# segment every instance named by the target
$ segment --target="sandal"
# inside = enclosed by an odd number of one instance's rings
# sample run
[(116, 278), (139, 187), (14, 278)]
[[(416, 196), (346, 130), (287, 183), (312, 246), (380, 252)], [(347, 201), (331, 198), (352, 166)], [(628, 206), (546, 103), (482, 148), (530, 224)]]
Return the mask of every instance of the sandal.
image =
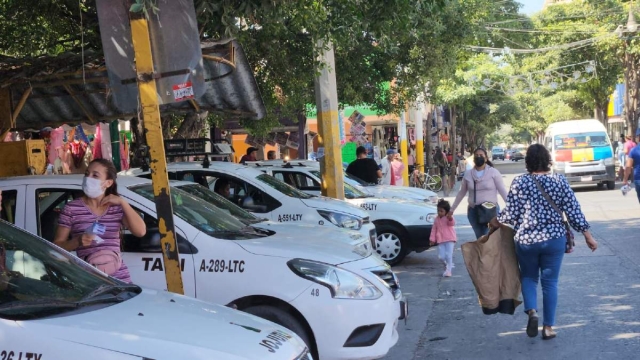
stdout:
[(556, 332), (552, 330), (548, 330), (545, 328), (543, 328), (542, 333), (542, 339), (545, 340), (549, 340), (555, 338), (557, 334), (556, 333)]
[[(529, 313), (529, 319), (527, 325), (526, 332), (528, 336), (532, 338), (537, 336), (538, 334), (538, 325), (539, 321), (537, 313), (535, 310), (530, 310)], [(543, 335), (544, 337), (544, 332)]]

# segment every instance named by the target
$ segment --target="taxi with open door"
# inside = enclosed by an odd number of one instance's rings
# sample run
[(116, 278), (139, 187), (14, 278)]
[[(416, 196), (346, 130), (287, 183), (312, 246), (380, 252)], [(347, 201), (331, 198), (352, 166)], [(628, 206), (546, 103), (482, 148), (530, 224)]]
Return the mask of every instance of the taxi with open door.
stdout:
[[(147, 359), (217, 359), (240, 360), (262, 359), (285, 360), (311, 360), (311, 356), (304, 342), (290, 330), (252, 315), (225, 307), (162, 291), (144, 289), (109, 277), (57, 246), (15, 227), (4, 221), (0, 221), (0, 340), (0, 359), (24, 360)], [(11, 217), (18, 214), (12, 212), (3, 217)]]
[[(231, 306), (281, 325), (297, 334), (320, 359), (358, 359), (383, 357), (398, 340), (397, 323), (406, 317), (408, 309), (395, 275), (384, 261), (372, 252), (368, 239), (361, 238), (357, 245), (351, 237), (339, 239), (334, 232), (323, 235), (320, 227), (302, 227), (297, 234), (283, 232), (279, 227), (254, 226), (219, 207), (208, 197), (215, 196), (209, 189), (193, 183), (172, 181), (171, 189), (176, 235), (180, 256), (185, 294), (203, 300)], [(8, 210), (6, 217), (20, 227), (51, 241), (56, 231), (57, 216), (66, 203), (81, 195), (82, 176), (69, 175), (65, 176), (37, 176), (0, 179), (0, 188), (3, 192), (3, 210)], [(133, 282), (152, 289), (165, 290), (166, 286), (151, 180), (121, 175), (118, 179), (118, 191), (143, 218), (147, 226), (147, 234), (140, 239), (125, 231), (122, 238), (123, 260), (128, 266)]]

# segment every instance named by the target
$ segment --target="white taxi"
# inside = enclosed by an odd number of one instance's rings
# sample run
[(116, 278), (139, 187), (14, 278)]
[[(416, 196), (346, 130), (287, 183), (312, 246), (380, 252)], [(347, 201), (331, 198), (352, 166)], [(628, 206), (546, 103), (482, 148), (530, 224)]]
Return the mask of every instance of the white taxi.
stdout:
[[(406, 316), (407, 308), (395, 275), (384, 261), (372, 253), (367, 239), (354, 246), (351, 236), (344, 240), (334, 239), (337, 232), (319, 227), (301, 227), (297, 234), (280, 234), (282, 229), (250, 226), (209, 200), (212, 191), (193, 183), (173, 182), (171, 191), (175, 223), (185, 294), (203, 300), (228, 305), (277, 323), (291, 330), (302, 338), (311, 350), (322, 359), (358, 359), (383, 357), (398, 340), (397, 323)], [(16, 225), (52, 241), (55, 233), (58, 213), (67, 202), (81, 195), (82, 176), (32, 176), (0, 180), (0, 188), (3, 192), (3, 208)], [(148, 179), (122, 176), (118, 178), (118, 191), (143, 218), (147, 226), (147, 233), (142, 239), (125, 232), (122, 239), (123, 261), (127, 264), (134, 282), (153, 289), (166, 289), (152, 186)]]
[[(429, 248), (429, 238), (432, 226), (437, 214), (437, 208), (429, 202), (398, 199), (381, 199), (366, 194), (345, 182), (344, 186), (346, 201), (367, 211), (376, 228), (377, 235), (375, 249), (380, 256), (391, 265), (395, 265), (401, 262), (407, 254), (413, 251), (421, 252)], [(312, 167), (300, 166), (293, 166), (288, 164), (281, 166), (264, 166), (259, 169), (288, 184), (312, 195), (320, 195), (321, 174), (319, 170)]]
[[(281, 360), (312, 360), (304, 342), (288, 329), (251, 315), (219, 305), (215, 305), (171, 293), (144, 289), (109, 277), (55, 245), (0, 220), (0, 360), (51, 360), (197, 359), (204, 360), (215, 359), (238, 360), (266, 359)], [(8, 213), (6, 217), (13, 217), (16, 213)]]
[[(427, 202), (433, 204), (437, 204), (438, 196), (435, 192), (428, 190), (415, 187), (385, 185), (369, 183), (345, 172), (344, 175), (344, 182), (371, 196), (378, 198), (411, 200)], [(295, 166), (309, 167), (319, 169), (321, 164), (317, 161), (305, 160), (291, 160), (287, 161), (281, 160), (267, 160), (265, 161), (247, 162), (246, 164), (250, 166), (260, 167), (279, 166)]]
[[(214, 161), (206, 165), (196, 162), (172, 163), (167, 165), (169, 179), (195, 182), (213, 190), (217, 181), (221, 180), (227, 182), (230, 186), (230, 200), (237, 205), (260, 217), (268, 218), (272, 221), (281, 223), (312, 224), (320, 227), (339, 228), (359, 231), (362, 235), (368, 237), (373, 245), (376, 238), (376, 228), (371, 222), (368, 214), (360, 208), (338, 200), (323, 197), (311, 196), (253, 168), (238, 164), (226, 162)], [(151, 178), (150, 170), (135, 168), (119, 174), (124, 175)]]

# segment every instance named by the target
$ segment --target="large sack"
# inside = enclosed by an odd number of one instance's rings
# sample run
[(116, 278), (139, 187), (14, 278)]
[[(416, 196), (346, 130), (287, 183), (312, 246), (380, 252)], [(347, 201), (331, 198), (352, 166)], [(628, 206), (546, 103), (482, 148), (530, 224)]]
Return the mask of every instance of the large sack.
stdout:
[(513, 229), (506, 227), (502, 227), (496, 231), (473, 242), (464, 243), (461, 247), (466, 267), (478, 294), (480, 304), (484, 314), (488, 315), (497, 313), (514, 314), (515, 310), (522, 302), (520, 298), (521, 288), (519, 268), (515, 250)]

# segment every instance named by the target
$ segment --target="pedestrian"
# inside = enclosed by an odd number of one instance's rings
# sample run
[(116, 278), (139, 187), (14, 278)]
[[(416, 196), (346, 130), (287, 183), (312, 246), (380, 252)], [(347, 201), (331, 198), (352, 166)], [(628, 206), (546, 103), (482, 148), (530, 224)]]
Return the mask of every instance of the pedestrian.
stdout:
[(415, 149), (415, 145), (411, 145), (409, 149), (408, 158), (407, 160), (408, 164), (408, 170), (409, 174), (412, 174), (415, 169), (416, 156), (415, 155), (416, 150)]
[(440, 147), (436, 146), (434, 156), (433, 155), (434, 160), (434, 164), (438, 167), (439, 171), (441, 177), (444, 177), (445, 173), (445, 169), (448, 163), (444, 153), (441, 151)]
[[(626, 160), (626, 165), (624, 177), (623, 181), (625, 185), (629, 186), (631, 182), (630, 179), (632, 175), (634, 180), (635, 188), (639, 203), (640, 201), (640, 146), (635, 146), (630, 152)], [(636, 141), (640, 144), (640, 127), (636, 131)]]
[(267, 152), (267, 160), (276, 160), (276, 152), (273, 150), (271, 150)]
[(395, 149), (391, 148), (386, 151), (387, 156), (381, 160), (381, 165), (380, 165), (382, 177), (381, 178), (381, 185), (395, 185), (395, 177), (393, 171), (392, 162), (395, 155), (397, 153)]
[(445, 272), (443, 273), (443, 277), (452, 277), (453, 261), (453, 252), (457, 238), (455, 228), (455, 221), (450, 211), (451, 207), (448, 201), (441, 198), (437, 204), (437, 211), (438, 215), (433, 224), (430, 235), (430, 244), (433, 246), (438, 245), (438, 258), (445, 264)]
[(347, 173), (368, 183), (377, 184), (379, 179), (382, 178), (382, 172), (374, 159), (368, 158), (366, 148), (363, 146), (359, 146), (356, 150), (357, 159), (349, 164), (346, 170)]
[(617, 143), (617, 155), (619, 162), (620, 165), (618, 175), (617, 177), (621, 180), (623, 179), (625, 172), (626, 159), (625, 154), (625, 149), (624, 145), (626, 141), (625, 136), (621, 133), (619, 141), (615, 142)]
[(403, 174), (405, 167), (402, 161), (401, 155), (397, 153), (396, 153), (391, 164), (393, 168), (394, 181), (394, 185), (399, 186), (404, 186), (403, 179)]
[(541, 277), (543, 300), (543, 324), (542, 339), (547, 340), (557, 337), (554, 329), (558, 296), (558, 278), (564, 254), (569, 251), (567, 235), (570, 233), (564, 221), (565, 214), (571, 227), (584, 235), (588, 247), (594, 252), (598, 247), (589, 230), (590, 227), (568, 182), (563, 175), (551, 174), (551, 157), (549, 152), (541, 143), (529, 146), (525, 158), (527, 174), (516, 177), (512, 183), (505, 206), (497, 218), (492, 219), (491, 225), (496, 228), (504, 224), (512, 226), (515, 232), (516, 252), (519, 264), (525, 311), (528, 315), (528, 320), (526, 333), (530, 338), (538, 335), (537, 294), (538, 277)]
[(146, 226), (141, 216), (129, 204), (125, 199), (119, 196), (116, 183), (117, 171), (112, 162), (104, 159), (95, 159), (89, 165), (85, 173), (82, 187), (84, 196), (69, 202), (60, 213), (54, 243), (68, 251), (76, 251), (78, 257), (111, 276), (125, 282), (130, 283), (131, 279), (127, 265), (122, 261), (120, 237), (120, 231), (123, 225), (136, 237), (143, 237), (146, 232)]
[(475, 149), (473, 160), (474, 167), (469, 170), (465, 171), (462, 181), (460, 190), (451, 208), (451, 214), (453, 214), (465, 196), (468, 196), (468, 207), (467, 216), (477, 239), (487, 234), (489, 230), (488, 225), (493, 213), (497, 213), (498, 207), (497, 197), (499, 193), (505, 202), (507, 198), (507, 192), (501, 174), (488, 159), (487, 151), (482, 148)]
[(254, 147), (250, 147), (246, 150), (246, 154), (242, 156), (240, 160), (240, 164), (246, 164), (246, 162), (252, 162), (257, 161), (257, 153), (258, 149)]

